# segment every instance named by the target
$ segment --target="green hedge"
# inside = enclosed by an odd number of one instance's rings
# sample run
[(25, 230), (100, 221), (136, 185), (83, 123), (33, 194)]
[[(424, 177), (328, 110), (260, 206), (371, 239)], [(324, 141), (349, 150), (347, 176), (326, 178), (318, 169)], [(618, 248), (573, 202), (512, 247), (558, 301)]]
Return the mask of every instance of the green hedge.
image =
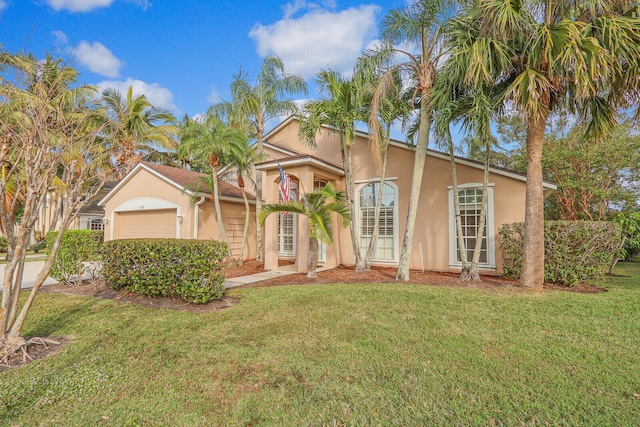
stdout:
[(103, 246), (104, 279), (115, 290), (123, 289), (142, 295), (151, 297), (160, 296), (177, 297), (189, 302), (198, 303), (205, 303), (224, 296), (225, 290), (223, 285), (224, 275), (222, 270), (224, 258), (228, 255), (228, 248), (226, 244), (214, 241), (179, 239), (126, 239), (105, 242)]
[(6, 253), (8, 249), (8, 240), (6, 236), (0, 236), (0, 252), (2, 253)]
[[(61, 282), (68, 284), (77, 284), (81, 283), (83, 274), (93, 280), (99, 273), (104, 232), (93, 230), (66, 230), (62, 238), (61, 243), (55, 258), (50, 275)], [(49, 252), (58, 234), (58, 231), (51, 231), (46, 234), (45, 241)]]
[[(545, 221), (545, 281), (572, 286), (586, 280), (600, 279), (605, 275), (613, 258), (617, 254), (621, 231), (619, 225), (609, 222), (581, 221)], [(503, 269), (505, 276), (520, 278), (523, 255), (524, 223), (504, 224), (499, 231), (501, 248), (504, 260)]]

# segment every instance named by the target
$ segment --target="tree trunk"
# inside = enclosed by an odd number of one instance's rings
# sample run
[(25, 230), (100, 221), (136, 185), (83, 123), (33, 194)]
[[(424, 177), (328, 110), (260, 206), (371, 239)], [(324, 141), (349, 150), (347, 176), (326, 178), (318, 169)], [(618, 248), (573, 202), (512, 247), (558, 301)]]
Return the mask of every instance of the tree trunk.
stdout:
[[(256, 171), (256, 247), (256, 261), (263, 261), (263, 230), (261, 225), (258, 220), (258, 214), (262, 209), (263, 205), (262, 198), (262, 171)], [(257, 155), (263, 155), (263, 148), (264, 130), (260, 126), (257, 133)]]
[(218, 181), (217, 168), (212, 167), (212, 177), (214, 205), (216, 212), (216, 217), (221, 237), (223, 242), (227, 243), (229, 250), (229, 255), (230, 259), (233, 259), (233, 255), (231, 249), (223, 222), (219, 198)]
[[(344, 145), (343, 154), (343, 160), (345, 168), (345, 183), (347, 188), (346, 195), (347, 203), (353, 219), (357, 213), (356, 213), (354, 200), (355, 192), (355, 187), (353, 181), (353, 173), (351, 153), (351, 141), (346, 141)], [(355, 265), (353, 270), (356, 272), (361, 272), (365, 271), (364, 261), (361, 254), (358, 236), (359, 234), (353, 220), (349, 226), (354, 256)]]
[(245, 250), (248, 237), (249, 224), (250, 220), (250, 208), (247, 196), (243, 187), (242, 190), (242, 194), (245, 207), (245, 220), (244, 224), (242, 242), (239, 256), (237, 260), (238, 265), (243, 265), (243, 257)]
[(544, 282), (544, 215), (543, 206), (544, 202), (543, 189), (542, 160), (542, 153), (547, 115), (543, 113), (537, 117), (529, 116), (527, 135), (527, 169), (524, 241), (522, 272), (520, 282), (521, 286), (541, 290)]
[[(415, 224), (426, 158), (428, 148), (431, 119), (431, 115), (427, 105), (422, 105), (421, 110), (418, 140), (414, 157), (414, 163), (409, 198), (409, 203), (405, 230), (396, 281), (409, 281), (409, 265), (413, 241)], [(422, 91), (422, 99), (425, 100), (429, 99), (429, 93), (431, 92), (427, 89)]]
[(370, 241), (364, 262), (365, 266), (365, 271), (369, 271), (371, 261), (376, 244), (379, 231), (379, 220), (381, 207), (385, 184), (387, 161), (387, 150), (385, 150), (383, 155), (380, 182), (380, 188), (376, 202), (374, 213), (374, 227), (372, 233), (372, 237)]
[(49, 229), (46, 231), (52, 231), (56, 230), (56, 226), (63, 209), (63, 198), (61, 194), (60, 195), (56, 194), (56, 202), (51, 220), (49, 225)]
[(468, 276), (470, 271), (470, 267), (468, 263), (466, 245), (464, 239), (461, 216), (459, 198), (459, 193), (457, 181), (457, 169), (455, 161), (455, 157), (453, 144), (450, 133), (448, 136), (448, 146), (452, 177), (452, 187), (456, 227), (456, 231), (458, 244), (458, 248), (462, 265), (460, 278), (465, 280)]
[(490, 157), (490, 143), (485, 144), (486, 156), (484, 164), (483, 179), (483, 188), (481, 202), (481, 208), (479, 222), (476, 234), (476, 242), (472, 258), (471, 265), (467, 279), (476, 282), (480, 282), (479, 267), (479, 260), (481, 252), (482, 242), (485, 232), (486, 215), (488, 194), (489, 165)]
[(319, 247), (317, 238), (309, 238), (308, 265), (308, 269), (307, 278), (314, 278), (317, 276), (316, 271), (318, 263), (319, 251)]

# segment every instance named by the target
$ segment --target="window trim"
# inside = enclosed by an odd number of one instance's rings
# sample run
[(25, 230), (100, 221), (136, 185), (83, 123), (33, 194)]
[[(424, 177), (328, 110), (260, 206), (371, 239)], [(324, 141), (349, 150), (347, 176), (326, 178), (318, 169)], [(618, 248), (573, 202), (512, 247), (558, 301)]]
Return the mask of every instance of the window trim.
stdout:
[[(381, 259), (372, 257), (371, 261), (378, 263), (398, 264), (400, 256), (399, 251), (399, 205), (399, 186), (385, 177), (384, 184), (389, 186), (393, 189), (394, 193), (393, 220), (393, 241), (394, 259)], [(364, 181), (360, 181), (360, 184), (356, 186), (355, 195), (355, 204), (357, 215), (356, 221), (353, 221), (358, 231), (358, 240), (362, 239), (361, 228), (361, 223), (362, 219), (360, 203), (360, 193), (363, 188), (371, 184), (380, 183), (380, 177)], [(362, 254), (363, 258), (366, 254)]]
[[(486, 224), (487, 246), (487, 263), (479, 263), (479, 268), (487, 270), (496, 270), (496, 257), (494, 203), (494, 183), (489, 183), (487, 188), (488, 194), (487, 201)], [(448, 207), (449, 229), (449, 268), (461, 268), (462, 264), (457, 259), (457, 249), (456, 226), (453, 187), (448, 185)], [(458, 185), (458, 190), (478, 189), (482, 190), (482, 183), (465, 183)]]

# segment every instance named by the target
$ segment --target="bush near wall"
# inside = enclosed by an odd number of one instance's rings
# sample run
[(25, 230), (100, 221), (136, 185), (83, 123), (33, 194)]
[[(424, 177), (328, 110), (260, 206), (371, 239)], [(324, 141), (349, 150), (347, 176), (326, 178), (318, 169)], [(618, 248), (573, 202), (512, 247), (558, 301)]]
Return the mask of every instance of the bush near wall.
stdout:
[(115, 290), (123, 289), (142, 295), (152, 297), (160, 296), (177, 297), (189, 302), (198, 303), (205, 303), (224, 296), (225, 290), (223, 285), (224, 275), (222, 270), (224, 257), (228, 256), (228, 246), (222, 242), (184, 239), (126, 239), (105, 242), (103, 246), (104, 279)]
[[(63, 236), (50, 273), (51, 276), (60, 281), (67, 284), (77, 284), (81, 283), (83, 274), (87, 275), (91, 278), (95, 278), (100, 272), (95, 270), (99, 266), (101, 258), (101, 249), (103, 242), (104, 232), (95, 230), (66, 230)], [(56, 239), (59, 231), (51, 231), (46, 234), (45, 239), (47, 249), (49, 252)]]
[[(583, 281), (603, 278), (613, 258), (617, 255), (621, 231), (619, 225), (609, 222), (583, 221), (545, 221), (545, 281), (573, 286)], [(520, 278), (523, 255), (524, 223), (504, 224), (499, 231), (501, 248), (504, 260), (503, 269), (505, 276)]]

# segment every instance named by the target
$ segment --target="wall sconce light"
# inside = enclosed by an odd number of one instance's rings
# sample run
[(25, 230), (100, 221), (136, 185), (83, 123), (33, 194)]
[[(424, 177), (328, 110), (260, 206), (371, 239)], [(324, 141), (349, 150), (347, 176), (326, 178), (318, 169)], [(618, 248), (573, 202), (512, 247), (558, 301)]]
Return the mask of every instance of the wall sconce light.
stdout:
[(105, 226), (108, 225), (108, 218), (104, 218), (103, 217), (102, 222)]
[(184, 218), (183, 215), (178, 215), (177, 218), (179, 223), (182, 224)]

